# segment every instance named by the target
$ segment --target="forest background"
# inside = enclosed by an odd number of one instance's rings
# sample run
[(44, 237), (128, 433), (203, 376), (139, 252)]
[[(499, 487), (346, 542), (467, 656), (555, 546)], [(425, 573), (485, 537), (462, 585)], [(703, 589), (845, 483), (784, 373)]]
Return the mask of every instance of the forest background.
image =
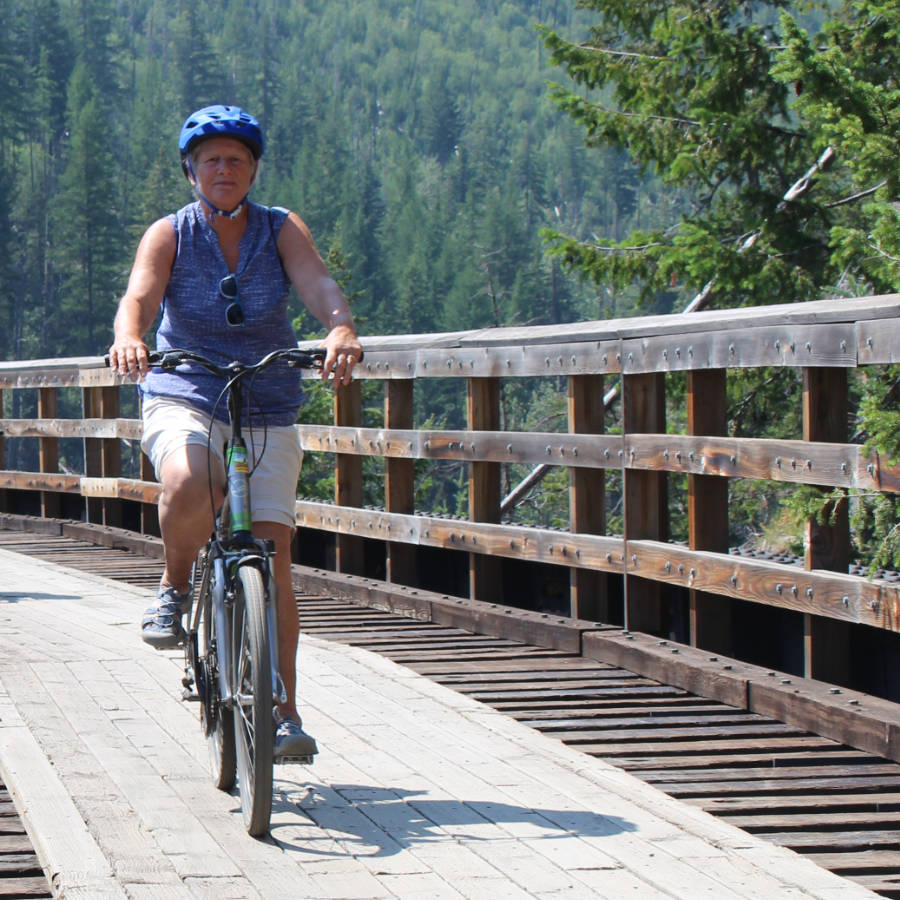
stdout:
[[(361, 3), (337, 0), (0, 0), (5, 27), (0, 36), (0, 268), (0, 354), (7, 360), (104, 353), (138, 238), (149, 222), (191, 200), (177, 160), (176, 136), (186, 114), (210, 102), (235, 103), (262, 120), (269, 141), (254, 199), (293, 208), (303, 216), (350, 299), (364, 334), (408, 333), (578, 321), (647, 312), (677, 312), (713, 278), (716, 305), (748, 305), (895, 290), (900, 256), (896, 209), (900, 15), (889, 2), (828, 0), (819, 3), (621, 0), (426, 0)], [(731, 379), (732, 433), (787, 436), (800, 425), (790, 374), (765, 372)], [(812, 498), (733, 485), (735, 542), (775, 529), (795, 543)], [(853, 437), (897, 451), (896, 372), (885, 371), (875, 387), (855, 386)], [(564, 384), (504, 386), (503, 413), (508, 427), (550, 431), (565, 427)], [(465, 472), (450, 463), (419, 473), (418, 498), (428, 510), (465, 512)], [(874, 496), (856, 501), (859, 556), (874, 559), (897, 518), (891, 500)], [(565, 470), (556, 470), (516, 513), (520, 521), (567, 522)], [(417, 386), (421, 427), (462, 427), (465, 405), (438, 382)], [(780, 198), (827, 147), (837, 148), (837, 164), (808, 197), (786, 209)], [(327, 498), (332, 487), (328, 461), (310, 457), (304, 467), (303, 493)], [(685, 491), (673, 478), (671, 503), (676, 530)], [(304, 417), (327, 418), (327, 396), (317, 395)], [(298, 333), (313, 337), (317, 326), (296, 305)], [(684, 416), (673, 379), (671, 422)], [(617, 487), (609, 493), (611, 529), (616, 527)], [(754, 231), (761, 233), (750, 253), (740, 248)], [(371, 396), (370, 419), (379, 419), (378, 398)], [(506, 488), (525, 473), (506, 470)]]

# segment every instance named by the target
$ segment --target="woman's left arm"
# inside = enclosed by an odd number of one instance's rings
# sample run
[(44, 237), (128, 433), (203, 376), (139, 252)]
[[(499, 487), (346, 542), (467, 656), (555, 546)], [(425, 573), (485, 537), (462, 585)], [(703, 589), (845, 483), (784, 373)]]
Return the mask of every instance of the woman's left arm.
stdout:
[(286, 272), (306, 307), (329, 331), (322, 344), (327, 352), (323, 368), (323, 379), (333, 375), (336, 382), (346, 384), (350, 383), (353, 366), (361, 359), (362, 351), (348, 303), (338, 285), (330, 276), (316, 247), (308, 227), (295, 213), (290, 212), (284, 222), (277, 239), (277, 247)]

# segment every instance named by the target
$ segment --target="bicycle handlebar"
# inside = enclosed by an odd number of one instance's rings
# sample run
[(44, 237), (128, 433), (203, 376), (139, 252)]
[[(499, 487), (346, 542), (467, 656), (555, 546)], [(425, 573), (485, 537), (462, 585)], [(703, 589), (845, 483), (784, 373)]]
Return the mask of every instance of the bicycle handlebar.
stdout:
[[(149, 366), (171, 370), (184, 363), (193, 363), (205, 369), (212, 374), (225, 378), (232, 378), (254, 372), (258, 372), (279, 360), (285, 360), (290, 368), (322, 369), (327, 350), (323, 348), (304, 350), (298, 348), (287, 348), (274, 350), (252, 365), (235, 361), (224, 366), (213, 362), (200, 354), (189, 350), (173, 348), (165, 351), (149, 351), (148, 356)], [(109, 368), (110, 358), (108, 354), (104, 358), (105, 365)]]

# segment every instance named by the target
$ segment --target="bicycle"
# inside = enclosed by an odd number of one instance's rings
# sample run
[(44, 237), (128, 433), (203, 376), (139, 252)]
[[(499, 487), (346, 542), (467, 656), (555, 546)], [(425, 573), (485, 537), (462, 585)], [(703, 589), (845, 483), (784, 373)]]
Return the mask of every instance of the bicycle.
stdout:
[[(274, 749), (273, 707), (287, 699), (278, 668), (276, 588), (273, 569), (274, 543), (253, 537), (250, 507), (250, 460), (242, 432), (243, 383), (281, 359), (293, 368), (322, 368), (326, 351), (291, 348), (270, 352), (255, 364), (231, 363), (223, 367), (194, 352), (174, 349), (149, 353), (149, 365), (169, 370), (190, 362), (225, 380), (222, 396), (226, 396), (231, 433), (225, 448), (226, 474), (226, 499), (216, 514), (214, 532), (199, 554), (192, 571), (183, 683), (186, 698), (199, 700), (201, 729), (208, 742), (213, 781), (218, 789), (230, 792), (237, 776), (244, 823), (250, 836), (260, 836), (268, 831), (272, 804)], [(280, 762), (312, 763), (312, 757), (283, 757)]]

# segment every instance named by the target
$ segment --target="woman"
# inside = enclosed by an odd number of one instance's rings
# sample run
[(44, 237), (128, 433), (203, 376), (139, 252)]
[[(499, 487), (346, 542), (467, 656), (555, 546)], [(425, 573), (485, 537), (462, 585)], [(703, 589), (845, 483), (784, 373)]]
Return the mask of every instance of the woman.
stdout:
[[(208, 428), (222, 385), (209, 375), (150, 372), (144, 335), (162, 309), (155, 347), (191, 349), (224, 364), (236, 359), (252, 363), (270, 350), (296, 343), (287, 312), (288, 289), (293, 284), (308, 310), (328, 329), (323, 377), (347, 384), (362, 352), (348, 304), (326, 269), (305, 224), (295, 213), (279, 208), (267, 208), (247, 200), (265, 144), (257, 119), (235, 106), (211, 106), (197, 111), (186, 120), (179, 137), (182, 166), (198, 200), (151, 225), (141, 239), (126, 290), (115, 317), (115, 338), (110, 350), (111, 367), (122, 376), (142, 380), (144, 435), (141, 445), (152, 461), (162, 489), (158, 506), (165, 553), (165, 567), (157, 597), (142, 619), (142, 638), (156, 648), (176, 646), (185, 635), (180, 619), (189, 604), (190, 566), (214, 526), (209, 498)], [(275, 758), (315, 754), (315, 741), (304, 733), (296, 707), (296, 655), (299, 629), (290, 574), (290, 552), (296, 489), (302, 455), (293, 427), (303, 395), (294, 372), (273, 367), (254, 381), (251, 415), (267, 425), (266, 452), (250, 480), (254, 534), (275, 541), (275, 575), (278, 592), (278, 655), (288, 701), (276, 708)], [(221, 440), (215, 440), (211, 465), (217, 505), (221, 502), (225, 480)], [(216, 416), (225, 421), (227, 413), (219, 407)]]

